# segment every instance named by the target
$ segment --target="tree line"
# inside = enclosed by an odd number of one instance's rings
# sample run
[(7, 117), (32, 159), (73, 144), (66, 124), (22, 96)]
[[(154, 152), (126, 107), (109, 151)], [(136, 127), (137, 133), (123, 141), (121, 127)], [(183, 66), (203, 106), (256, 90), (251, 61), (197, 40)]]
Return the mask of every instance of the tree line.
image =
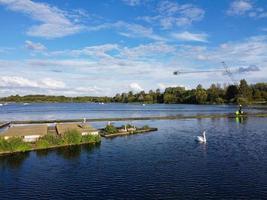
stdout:
[(132, 92), (118, 94), (112, 99), (116, 102), (120, 102), (129, 103), (133, 102), (148, 103), (154, 103), (177, 104), (212, 104), (235, 103), (241, 104), (258, 103), (265, 103), (267, 100), (267, 83), (258, 83), (249, 85), (245, 79), (242, 79), (239, 84), (234, 84), (222, 87), (220, 84), (212, 84), (207, 90), (200, 85), (199, 85), (194, 89), (187, 89), (184, 87), (170, 87), (166, 88), (162, 94), (158, 88), (156, 91), (151, 90), (147, 93), (143, 91), (135, 94)]
[(177, 104), (212, 104), (235, 103), (243, 104), (256, 103), (265, 103), (267, 100), (267, 83), (258, 83), (249, 85), (245, 79), (242, 79), (239, 84), (235, 84), (224, 86), (223, 87), (219, 84), (213, 84), (208, 88), (206, 89), (199, 85), (194, 89), (187, 89), (184, 87), (168, 87), (162, 93), (159, 88), (155, 91), (151, 90), (147, 92), (143, 91), (136, 93), (130, 91), (126, 93), (117, 94), (113, 97), (73, 97), (57, 96), (35, 95), (31, 95), (23, 96), (15, 95), (7, 97), (0, 99), (0, 101), (9, 102), (102, 102), (109, 103), (107, 102), (130, 103), (148, 103), (146, 104), (154, 103)]

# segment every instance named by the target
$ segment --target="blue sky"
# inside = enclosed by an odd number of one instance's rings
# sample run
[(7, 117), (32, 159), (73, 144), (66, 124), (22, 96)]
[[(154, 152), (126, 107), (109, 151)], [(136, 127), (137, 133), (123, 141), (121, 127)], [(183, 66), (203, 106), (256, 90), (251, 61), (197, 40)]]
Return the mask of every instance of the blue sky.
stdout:
[(221, 72), (194, 74), (172, 75), (173, 71), (215, 70), (223, 68), (221, 62), (226, 61), (236, 80), (245, 78), (251, 83), (266, 81), (267, 63), (267, 6), (265, 0), (162, 0), (89, 0), (64, 0), (0, 0), (0, 96), (35, 94), (44, 94), (73, 96), (94, 95), (100, 96), (105, 95), (112, 96), (119, 92), (148, 90), (173, 86), (184, 86), (188, 88), (193, 88), (200, 83), (207, 88), (212, 83), (228, 84), (232, 81)]

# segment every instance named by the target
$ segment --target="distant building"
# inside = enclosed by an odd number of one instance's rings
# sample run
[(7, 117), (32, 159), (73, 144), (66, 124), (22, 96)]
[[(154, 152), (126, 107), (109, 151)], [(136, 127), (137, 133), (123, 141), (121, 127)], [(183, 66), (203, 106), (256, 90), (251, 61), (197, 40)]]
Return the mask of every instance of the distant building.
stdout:
[(47, 125), (29, 125), (27, 126), (13, 126), (11, 127), (1, 134), (2, 137), (4, 137), (4, 139), (8, 139), (12, 137), (20, 137), (26, 142), (34, 142), (38, 140), (41, 137), (47, 134), (48, 129)]

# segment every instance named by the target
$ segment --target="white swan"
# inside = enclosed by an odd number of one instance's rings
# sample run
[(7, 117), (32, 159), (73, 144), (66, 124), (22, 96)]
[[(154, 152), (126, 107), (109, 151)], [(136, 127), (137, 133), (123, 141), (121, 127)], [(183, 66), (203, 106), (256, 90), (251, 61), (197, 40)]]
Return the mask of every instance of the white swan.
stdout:
[(197, 136), (197, 141), (200, 143), (206, 143), (206, 133), (207, 132), (203, 131), (202, 136)]

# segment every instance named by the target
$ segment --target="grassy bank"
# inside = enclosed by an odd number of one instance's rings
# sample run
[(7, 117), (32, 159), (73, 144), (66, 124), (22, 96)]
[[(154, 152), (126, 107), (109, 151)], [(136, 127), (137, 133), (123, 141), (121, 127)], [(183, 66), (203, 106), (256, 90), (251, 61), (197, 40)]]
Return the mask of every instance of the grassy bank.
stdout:
[(19, 137), (13, 137), (6, 140), (2, 137), (0, 137), (0, 155), (13, 153), (20, 152), (24, 152), (34, 150), (43, 149), (47, 149), (60, 147), (73, 145), (88, 144), (100, 143), (102, 138), (98, 135), (86, 135), (82, 136), (78, 131), (74, 130), (69, 130), (62, 136), (57, 135), (53, 134), (48, 134), (42, 137), (38, 140), (35, 142), (31, 143), (25, 142)]

